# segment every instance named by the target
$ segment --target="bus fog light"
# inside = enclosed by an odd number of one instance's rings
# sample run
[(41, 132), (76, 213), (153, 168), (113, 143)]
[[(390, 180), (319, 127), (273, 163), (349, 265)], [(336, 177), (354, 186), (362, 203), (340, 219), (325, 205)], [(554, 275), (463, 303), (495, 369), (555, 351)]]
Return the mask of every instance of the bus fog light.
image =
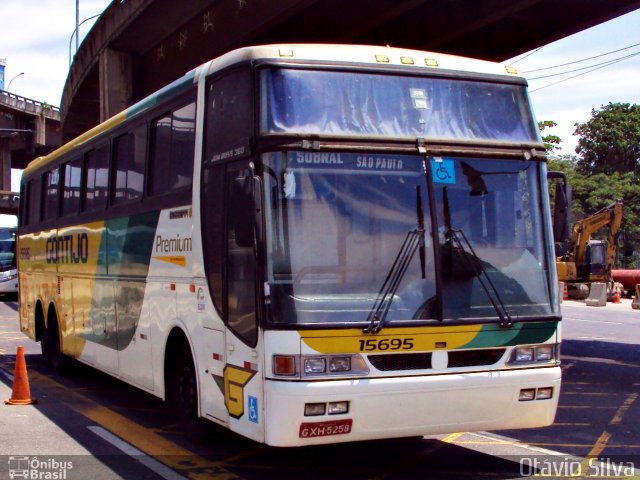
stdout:
[(296, 357), (292, 356), (284, 355), (273, 355), (273, 371), (275, 375), (289, 376), (293, 376), (297, 374), (296, 363)]
[(351, 358), (347, 356), (342, 357), (331, 357), (329, 360), (329, 372), (345, 372), (351, 370)]
[(344, 414), (348, 413), (349, 409), (349, 401), (340, 401), (338, 402), (330, 402), (328, 405), (328, 414), (331, 415), (340, 414)]
[(326, 411), (326, 403), (310, 403), (309, 404), (305, 404), (304, 413), (305, 416), (315, 416), (324, 415)]
[(304, 359), (304, 374), (317, 374), (326, 372), (326, 359), (321, 357), (313, 357)]
[(540, 388), (537, 390), (536, 399), (538, 400), (542, 400), (551, 399), (553, 396), (553, 387), (543, 387), (545, 388)]
[(519, 401), (531, 401), (535, 399), (536, 394), (536, 390), (534, 389), (521, 389), (519, 395)]

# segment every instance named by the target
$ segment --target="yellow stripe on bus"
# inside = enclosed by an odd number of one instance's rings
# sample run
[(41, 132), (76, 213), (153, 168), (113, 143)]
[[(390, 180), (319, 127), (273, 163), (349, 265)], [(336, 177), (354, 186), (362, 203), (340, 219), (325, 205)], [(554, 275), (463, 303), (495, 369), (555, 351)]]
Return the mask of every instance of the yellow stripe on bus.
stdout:
[(361, 329), (300, 331), (302, 341), (309, 347), (317, 352), (327, 354), (366, 351), (370, 352), (379, 351), (425, 351), (441, 349), (455, 349), (467, 344), (475, 338), (481, 329), (482, 325), (472, 325), (468, 326), (438, 327), (388, 328), (377, 334), (363, 334)]

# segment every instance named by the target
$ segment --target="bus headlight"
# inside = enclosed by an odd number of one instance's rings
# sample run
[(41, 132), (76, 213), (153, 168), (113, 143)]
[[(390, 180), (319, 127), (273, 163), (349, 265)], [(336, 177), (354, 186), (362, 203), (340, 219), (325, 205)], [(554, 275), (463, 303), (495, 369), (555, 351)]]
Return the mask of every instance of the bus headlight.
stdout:
[(348, 356), (342, 356), (340, 357), (330, 357), (329, 362), (329, 372), (347, 372), (351, 370), (351, 358)]
[(326, 359), (322, 357), (313, 357), (309, 358), (304, 358), (304, 371), (305, 375), (325, 373), (326, 371)]
[(553, 363), (557, 360), (558, 346), (557, 344), (544, 344), (542, 345), (523, 346), (514, 348), (508, 361), (507, 360), (507, 365), (513, 366), (535, 364), (544, 364)]
[[(369, 369), (363, 357), (359, 354), (351, 355), (274, 355), (272, 364), (273, 366), (273, 375), (281, 377), (287, 377), (300, 378), (309, 377), (313, 378), (318, 377), (329, 377), (343, 375), (365, 375), (369, 373)], [(295, 366), (300, 365), (300, 372)]]
[(555, 359), (555, 346), (551, 345), (546, 345), (535, 348), (536, 357), (535, 360), (538, 362), (547, 362), (551, 361)]
[(8, 281), (16, 279), (19, 276), (15, 273), (10, 272), (12, 271), (8, 271), (6, 272), (0, 272), (0, 281)]

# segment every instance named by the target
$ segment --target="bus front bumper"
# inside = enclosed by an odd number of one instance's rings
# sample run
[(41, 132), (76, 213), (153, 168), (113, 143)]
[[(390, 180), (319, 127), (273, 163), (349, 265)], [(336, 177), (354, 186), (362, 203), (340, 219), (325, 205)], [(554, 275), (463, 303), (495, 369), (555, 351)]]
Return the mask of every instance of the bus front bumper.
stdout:
[[(538, 368), (427, 376), (411, 376), (388, 378), (365, 378), (328, 381), (279, 381), (267, 379), (265, 387), (265, 424), (266, 443), (275, 446), (297, 446), (378, 439), (442, 434), (458, 432), (526, 428), (546, 426), (553, 423), (559, 399), (561, 378), (560, 367)], [(305, 405), (348, 401), (348, 413), (305, 416)], [(549, 387), (553, 388), (551, 399), (535, 399), (537, 391), (548, 393)], [(521, 400), (523, 390), (535, 394), (532, 400)]]

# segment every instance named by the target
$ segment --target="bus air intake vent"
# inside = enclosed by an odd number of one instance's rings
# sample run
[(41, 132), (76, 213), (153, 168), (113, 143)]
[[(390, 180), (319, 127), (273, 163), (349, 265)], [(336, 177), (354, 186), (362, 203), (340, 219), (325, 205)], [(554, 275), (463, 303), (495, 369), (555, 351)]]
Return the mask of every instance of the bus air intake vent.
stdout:
[(372, 365), (377, 369), (383, 371), (412, 370), (431, 369), (431, 353), (410, 353), (406, 354), (393, 354), (369, 355), (368, 358)]
[(506, 349), (502, 348), (498, 348), (494, 349), (468, 350), (448, 351), (448, 367), (451, 368), (462, 367), (485, 366), (492, 365), (499, 361), (504, 354)]

